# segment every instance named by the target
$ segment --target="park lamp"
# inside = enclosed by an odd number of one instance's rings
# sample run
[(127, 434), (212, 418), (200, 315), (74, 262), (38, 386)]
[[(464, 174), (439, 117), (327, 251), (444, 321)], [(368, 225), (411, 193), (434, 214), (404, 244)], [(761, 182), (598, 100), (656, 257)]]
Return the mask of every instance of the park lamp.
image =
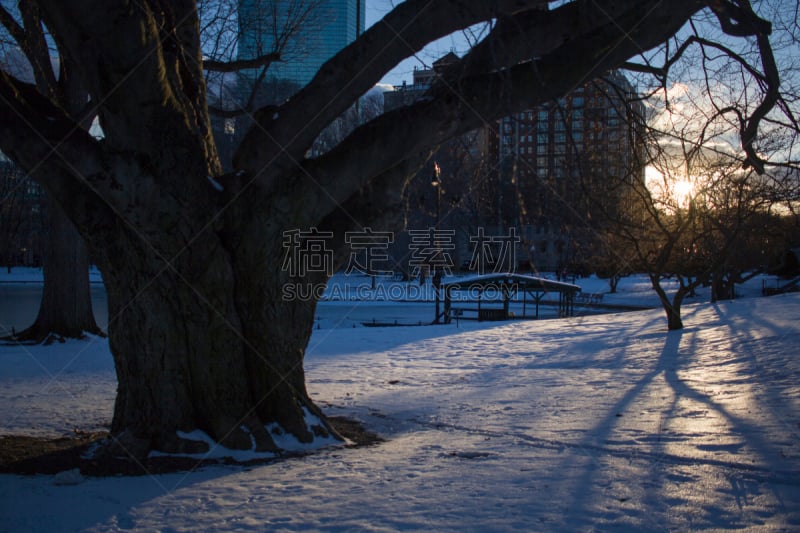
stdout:
[(436, 161), (434, 164), (434, 169), (433, 174), (431, 180), (431, 185), (435, 187), (439, 187), (441, 184), (440, 177), (441, 171), (440, 167)]

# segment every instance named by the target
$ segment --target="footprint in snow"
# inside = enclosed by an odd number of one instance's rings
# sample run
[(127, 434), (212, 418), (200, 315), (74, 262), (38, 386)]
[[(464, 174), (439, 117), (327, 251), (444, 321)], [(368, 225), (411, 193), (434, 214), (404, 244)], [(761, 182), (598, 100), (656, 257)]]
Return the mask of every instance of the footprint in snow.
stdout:
[(485, 458), (493, 456), (493, 454), (486, 452), (477, 452), (457, 451), (453, 451), (446, 454), (448, 456), (461, 458), (466, 459), (472, 459)]

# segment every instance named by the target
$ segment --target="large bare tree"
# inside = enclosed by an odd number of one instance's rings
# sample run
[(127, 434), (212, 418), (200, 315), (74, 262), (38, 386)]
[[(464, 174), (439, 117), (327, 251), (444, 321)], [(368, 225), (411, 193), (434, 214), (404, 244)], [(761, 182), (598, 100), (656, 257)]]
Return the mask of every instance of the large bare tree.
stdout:
[[(495, 119), (549, 100), (667, 40), (701, 10), (713, 10), (720, 27), (736, 36), (757, 38), (768, 51), (769, 23), (755, 16), (746, 1), (565, 1), (548, 11), (543, 0), (406, 0), (324, 65), (310, 83), (282, 105), (256, 110), (253, 123), (233, 159), (233, 172), (223, 174), (210, 126), (196, 1), (188, 0), (83, 0), (27, 0), (39, 10), (58, 47), (64, 68), (86, 88), (105, 135), (101, 141), (90, 136), (58, 99), (6, 73), (0, 73), (0, 149), (25, 168), (43, 168), (34, 175), (58, 201), (84, 237), (103, 274), (109, 299), (109, 336), (119, 382), (112, 429), (116, 445), (135, 456), (154, 448), (167, 451), (202, 450), (205, 444), (183, 438), (179, 432), (200, 429), (230, 448), (268, 450), (277, 448), (267, 426), (273, 422), (305, 443), (332, 431), (306, 392), (302, 358), (312, 329), (316, 299), (283, 299), (285, 284), (323, 284), (329, 272), (286, 268), (286, 243), (303, 231), (331, 232), (330, 249), (345, 251), (344, 232), (368, 227), (388, 228), (402, 208), (402, 189), (434, 145)], [(436, 39), (482, 22), (492, 25), (488, 35), (434, 84), (426, 98), (367, 122), (321, 156), (307, 155), (319, 133), (402, 60)], [(744, 146), (755, 141), (761, 110), (745, 120)], [(762, 166), (758, 154), (750, 150), (750, 164)]]
[[(33, 324), (12, 337), (16, 342), (25, 341), (40, 342), (57, 337), (81, 338), (87, 332), (97, 334), (102, 333), (95, 320), (92, 307), (88, 273), (89, 263), (89, 252), (83, 239), (56, 199), (48, 196), (46, 202), (46, 230), (44, 234), (44, 286), (37, 316)], [(0, 45), (4, 53), (4, 69), (18, 79), (31, 82), (39, 92), (56, 102), (78, 126), (88, 130), (94, 117), (94, 109), (87, 106), (88, 95), (77, 76), (73, 76), (66, 64), (60, 64), (47, 37), (36, 2), (21, 2), (18, 9), (10, 11), (0, 5), (0, 23), (8, 36)], [(35, 165), (24, 169), (32, 174), (48, 171), (56, 172), (55, 180), (65, 171), (53, 168), (49, 169)]]

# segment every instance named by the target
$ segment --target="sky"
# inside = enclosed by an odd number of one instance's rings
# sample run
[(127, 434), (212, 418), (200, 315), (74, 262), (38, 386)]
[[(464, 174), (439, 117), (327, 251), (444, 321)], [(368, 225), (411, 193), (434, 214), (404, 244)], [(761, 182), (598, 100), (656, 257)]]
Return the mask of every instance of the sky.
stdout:
[[(403, 80), (411, 84), (414, 68), (430, 68), (433, 62), (452, 50), (461, 56), (468, 48), (468, 42), (461, 34), (457, 33), (432, 43), (422, 51), (405, 60), (393, 69), (382, 79), (381, 83), (389, 85), (402, 85)], [(374, 24), (378, 21), (396, 5), (401, 2), (395, 0), (366, 0), (366, 24), (367, 28)]]
[[(423, 327), (364, 327), (351, 319), (373, 311), (386, 316), (385, 304), (367, 300), (319, 304), (338, 307), (313, 333), (305, 361), (309, 393), (326, 413), (359, 420), (386, 440), (378, 445), (360, 448), (328, 447), (304, 457), (278, 459), (263, 465), (213, 466), (172, 474), (94, 478), (75, 472), (30, 476), (0, 474), (0, 531), (48, 532), (53, 531), (326, 531), (695, 531), (708, 530), (791, 531), (800, 526), (800, 294), (760, 297), (760, 278), (739, 289), (740, 300), (710, 304), (705, 289), (684, 306), (685, 330), (668, 333), (662, 309), (537, 321), (475, 322)], [(95, 338), (42, 347), (0, 346), (0, 434), (59, 435), (105, 427), (110, 422), (116, 385), (107, 339)], [(644, 275), (623, 278), (617, 295), (605, 294), (603, 301), (652, 304), (657, 300)], [(0, 327), (8, 291), (37, 287), (36, 272), (0, 273)], [(586, 278), (575, 281), (587, 292), (608, 292), (605, 280)], [(333, 283), (370, 284), (362, 277), (340, 278)], [(430, 317), (430, 303), (420, 317)]]

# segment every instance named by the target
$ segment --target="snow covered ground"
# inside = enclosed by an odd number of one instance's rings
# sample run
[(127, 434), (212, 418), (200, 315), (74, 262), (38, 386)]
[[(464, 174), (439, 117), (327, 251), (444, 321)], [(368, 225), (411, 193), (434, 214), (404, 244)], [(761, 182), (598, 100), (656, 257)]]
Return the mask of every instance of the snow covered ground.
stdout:
[[(336, 322), (354, 313), (386, 314), (385, 303), (369, 301), (335, 303), (312, 337), (306, 361), (308, 388), (327, 413), (359, 419), (387, 440), (379, 445), (358, 449), (328, 448), (308, 457), (252, 467), (217, 466), (184, 473), (138, 477), (84, 478), (78, 485), (55, 485), (53, 476), (0, 475), (0, 531), (299, 531), (596, 531), (619, 530), (670, 531), (734, 529), (800, 531), (800, 295), (747, 298), (711, 305), (703, 293), (685, 306), (685, 330), (668, 333), (663, 312), (659, 309), (549, 320), (482, 323), (464, 321), (446, 326), (374, 328), (360, 327), (360, 317)], [(94, 339), (48, 347), (0, 347), (0, 434), (61, 435), (76, 429), (92, 430), (109, 424), (116, 383), (106, 340)], [(603, 300), (656, 305), (642, 278), (623, 279), (619, 295), (606, 295)], [(602, 280), (575, 280), (587, 292), (604, 292)], [(0, 313), (7, 305), (15, 283), (0, 284)], [(760, 282), (742, 290), (745, 296), (756, 296)], [(433, 318), (428, 305), (419, 316)], [(8, 319), (0, 314), (0, 326), (8, 327)]]

